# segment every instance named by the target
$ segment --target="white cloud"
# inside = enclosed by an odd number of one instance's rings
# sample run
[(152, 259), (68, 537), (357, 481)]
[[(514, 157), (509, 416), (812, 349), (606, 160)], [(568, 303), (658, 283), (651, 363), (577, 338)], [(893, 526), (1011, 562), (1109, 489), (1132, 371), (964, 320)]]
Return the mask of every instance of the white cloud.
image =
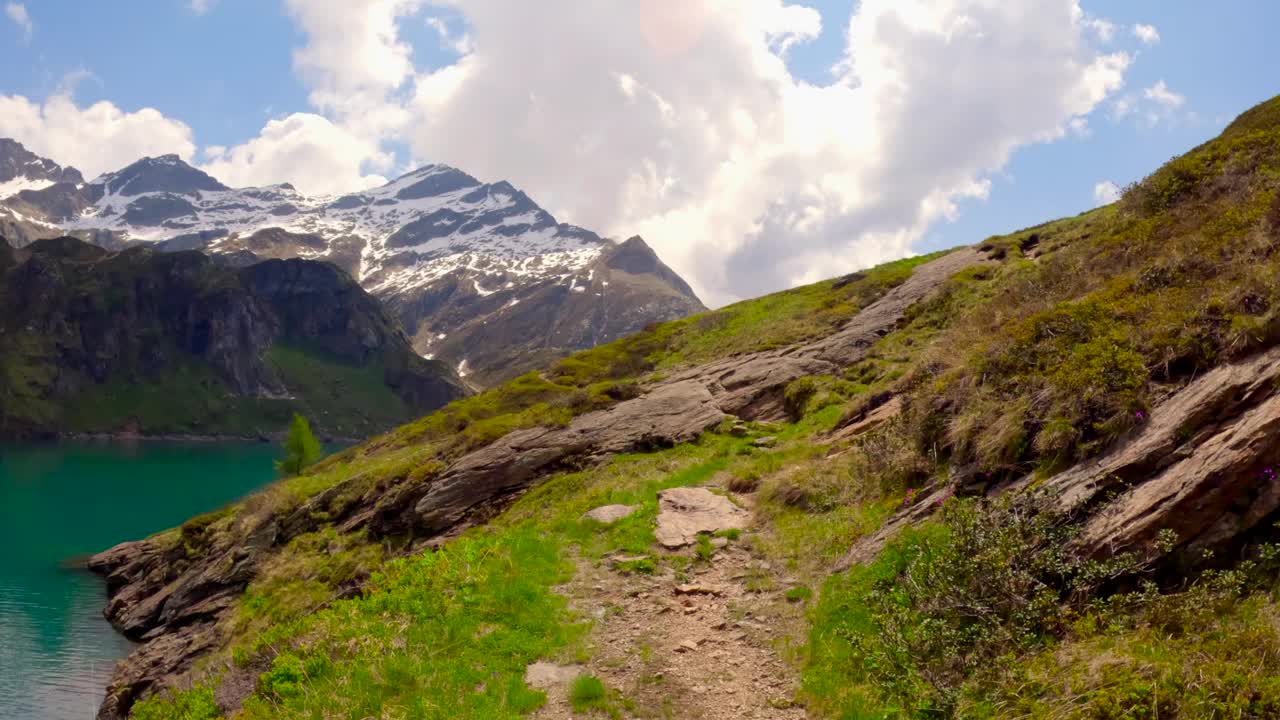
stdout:
[(294, 52), (294, 67), (311, 88), (310, 100), (315, 108), (362, 135), (385, 138), (409, 120), (397, 103), (390, 102), (391, 95), (413, 77), (412, 48), (398, 37), (397, 24), (402, 16), (416, 14), (424, 0), (285, 0), (288, 11), (308, 39), (307, 44)]
[(470, 36), (464, 32), (457, 34), (453, 33), (444, 19), (432, 16), (425, 19), (426, 25), (438, 34), (442, 47), (452, 50), (460, 55), (470, 53), (473, 48)]
[(1113, 203), (1120, 199), (1121, 193), (1121, 188), (1114, 182), (1110, 180), (1105, 180), (1095, 185), (1093, 193), (1096, 206), (1101, 206)]
[(561, 0), (515, 4), (499, 0), (450, 0), (467, 20), (475, 51), (418, 79), (405, 134), (417, 159), (450, 162), (484, 178), (508, 178), (568, 220), (622, 237), (638, 231), (712, 303), (764, 292), (906, 254), (932, 223), (954, 217), (960, 200), (987, 196), (989, 174), (1000, 169), (1017, 147), (1084, 130), (1081, 119), (1121, 86), (1129, 55), (1100, 53), (1089, 46), (1084, 14), (1074, 0), (1003, 3), (992, 0), (864, 0), (848, 26), (850, 46), (837, 80), (821, 87), (794, 78), (778, 54), (821, 30), (813, 11), (776, 0), (604, 3)]
[(1157, 44), (1160, 40), (1160, 34), (1155, 26), (1147, 24), (1135, 24), (1132, 29), (1133, 35), (1146, 45), (1152, 45)]
[(389, 170), (394, 159), (379, 150), (377, 142), (355, 135), (318, 114), (296, 113), (285, 118), (269, 121), (257, 137), (237, 147), (211, 146), (204, 148), (202, 169), (230, 186), (264, 185), (288, 182), (305, 194), (335, 194), (355, 191), (386, 183), (386, 178), (373, 172)]
[(34, 32), (34, 24), (24, 4), (16, 2), (8, 2), (5, 6), (5, 13), (10, 19), (23, 32), (24, 40), (29, 42)]
[(1110, 43), (1114, 39), (1116, 28), (1114, 23), (1101, 18), (1091, 17), (1084, 21), (1085, 26), (1089, 28), (1097, 37), (1102, 43)]
[(1131, 117), (1141, 126), (1153, 128), (1162, 123), (1173, 123), (1195, 119), (1195, 113), (1181, 111), (1186, 104), (1186, 96), (1169, 88), (1163, 79), (1137, 93), (1127, 93), (1115, 99), (1111, 104), (1111, 118), (1116, 121)]
[(189, 0), (188, 6), (192, 12), (198, 15), (202, 15), (208, 12), (216, 2), (218, 0)]
[(1161, 79), (1154, 84), (1143, 91), (1144, 98), (1163, 108), (1172, 110), (1184, 105), (1186, 98), (1182, 95), (1169, 89), (1165, 81)]
[(13, 137), (33, 152), (79, 169), (89, 178), (105, 172), (118, 169), (142, 157), (174, 153), (189, 159), (195, 151), (190, 128), (181, 122), (166, 117), (151, 107), (128, 113), (106, 100), (81, 109), (66, 88), (39, 103), (33, 102), (22, 96), (0, 96), (0, 137)]
[[(231, 185), (291, 182), (307, 192), (343, 192), (376, 183), (394, 164), (385, 147), (406, 143), (416, 161), (448, 162), (486, 179), (509, 179), (562, 218), (620, 238), (639, 231), (713, 305), (907, 255), (932, 224), (955, 218), (960, 201), (987, 198), (993, 177), (1019, 146), (1088, 133), (1087, 116), (1122, 86), (1130, 55), (1098, 52), (1089, 42), (1101, 32), (1073, 0), (862, 0), (847, 25), (848, 46), (831, 82), (816, 86), (792, 76), (783, 58), (789, 50), (820, 35), (823, 18), (811, 8), (781, 0), (634, 0), (546, 0), (536, 3), (476, 0), (285, 0), (306, 41), (293, 57), (317, 114), (299, 113), (267, 123), (258, 137), (235, 147), (205, 147), (202, 167)], [(62, 121), (53, 113), (37, 111), (25, 134), (76, 137), (64, 152), (52, 141), (32, 147), (91, 169), (113, 169), (143, 153), (138, 140), (104, 144), (96, 125), (73, 116), (60, 136), (40, 126)], [(460, 56), (427, 72), (416, 68), (400, 30), (406, 22), (427, 22)], [(152, 111), (115, 113), (122, 118), (149, 121), (148, 141), (189, 158), (194, 152), (189, 129)], [(446, 7), (466, 22), (464, 30), (420, 16), (426, 6)], [(17, 115), (0, 104), (0, 136), (5, 128)], [(109, 145), (110, 159), (93, 154)], [(161, 142), (168, 133), (182, 142)]]

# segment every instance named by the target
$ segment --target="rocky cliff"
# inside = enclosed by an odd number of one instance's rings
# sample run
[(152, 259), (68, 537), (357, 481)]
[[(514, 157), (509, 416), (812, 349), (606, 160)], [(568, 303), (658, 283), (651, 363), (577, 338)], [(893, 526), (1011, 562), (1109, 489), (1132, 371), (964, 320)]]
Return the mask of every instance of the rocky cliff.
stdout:
[(7, 139), (0, 146), (0, 230), (18, 247), (38, 238), (70, 234), (110, 249), (145, 243), (164, 250), (196, 250), (237, 258), (302, 258), (332, 261), (356, 278), (364, 288), (392, 308), (420, 354), (447, 362), (473, 382), (486, 385), (514, 376), (568, 353), (620, 338), (650, 323), (680, 318), (704, 309), (688, 285), (665, 265), (639, 237), (619, 243), (557, 220), (508, 182), (484, 183), (452, 167), (428, 165), (377, 188), (336, 197), (308, 197), (289, 185), (232, 189), (175, 156), (146, 158), (85, 183), (76, 171), (35, 156)]
[(0, 295), (7, 313), (0, 321), (0, 385), (5, 401), (0, 410), (0, 432), (9, 437), (66, 433), (219, 434), (253, 435), (278, 432), (294, 410), (306, 412), (323, 433), (352, 438), (405, 421), (464, 395), (467, 389), (448, 367), (416, 356), (396, 323), (339, 268), (310, 260), (268, 260), (237, 269), (197, 252), (162, 253), (141, 247), (114, 252), (71, 238), (41, 240), (18, 249), (0, 244)]

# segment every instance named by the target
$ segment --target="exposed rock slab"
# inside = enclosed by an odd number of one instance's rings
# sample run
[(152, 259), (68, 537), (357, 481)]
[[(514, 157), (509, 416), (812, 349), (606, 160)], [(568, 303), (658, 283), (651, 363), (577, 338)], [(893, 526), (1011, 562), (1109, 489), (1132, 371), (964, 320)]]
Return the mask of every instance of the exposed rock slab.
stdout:
[[(1161, 530), (1173, 531), (1177, 540), (1174, 549), (1197, 551), (1223, 545), (1260, 525), (1262, 521), (1280, 511), (1280, 359), (1280, 347), (1215, 368), (1161, 402), (1134, 432), (1103, 456), (1078, 464), (1039, 483), (1029, 476), (1005, 490), (1037, 493), (1050, 511), (1080, 520), (1083, 529), (1074, 542), (1078, 550), (1093, 557), (1133, 550), (1151, 551)], [(855, 543), (842, 565), (868, 561), (902, 528), (926, 519), (946, 492), (939, 492), (901, 511), (874, 534)]]
[(713, 404), (709, 390), (695, 382), (682, 382), (658, 387), (643, 397), (623, 402), (609, 409), (579, 416), (563, 429), (536, 428), (514, 432), (488, 446), (463, 457), (430, 486), (415, 508), (418, 526), (428, 534), (442, 532), (461, 520), (469, 510), (494, 498), (523, 488), (540, 475), (554, 471), (571, 459), (666, 447), (694, 439), (727, 417)]
[(734, 504), (730, 499), (703, 488), (672, 488), (659, 493), (659, 513), (654, 534), (658, 543), (669, 549), (679, 548), (695, 542), (700, 533), (709, 533), (745, 527), (749, 518), (748, 512)]

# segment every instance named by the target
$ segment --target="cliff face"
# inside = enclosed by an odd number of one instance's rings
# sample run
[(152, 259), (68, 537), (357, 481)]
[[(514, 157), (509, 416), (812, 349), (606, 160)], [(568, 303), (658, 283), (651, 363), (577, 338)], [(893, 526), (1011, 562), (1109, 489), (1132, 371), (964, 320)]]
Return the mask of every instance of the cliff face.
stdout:
[[(0, 257), (0, 295), (8, 312), (0, 320), (0, 383), (7, 401), (0, 410), (0, 432), (12, 436), (55, 434), (61, 432), (224, 433), (251, 435), (278, 431), (291, 410), (310, 411), (321, 431), (346, 436), (376, 430), (445, 404), (466, 392), (450, 369), (415, 356), (397, 325), (341, 270), (319, 262), (273, 260), (235, 269), (197, 252), (158, 253), (141, 247), (114, 253), (72, 238), (41, 240), (15, 251), (6, 244)], [(375, 397), (338, 404), (325, 395), (367, 379), (381, 388)], [(308, 375), (327, 377), (328, 387), (309, 384)], [(386, 398), (394, 401), (389, 409), (371, 406)]]

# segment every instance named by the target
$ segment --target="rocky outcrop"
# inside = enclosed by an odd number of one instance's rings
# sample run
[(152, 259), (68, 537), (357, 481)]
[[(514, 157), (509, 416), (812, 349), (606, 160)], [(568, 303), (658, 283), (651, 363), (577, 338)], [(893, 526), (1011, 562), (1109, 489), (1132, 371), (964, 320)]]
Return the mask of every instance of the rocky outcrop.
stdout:
[[(467, 390), (448, 367), (417, 357), (398, 327), (350, 277), (332, 265), (300, 260), (270, 260), (237, 269), (195, 252), (159, 253), (141, 247), (114, 253), (72, 238), (40, 240), (16, 251), (5, 247), (5, 259), (0, 261), (0, 297), (7, 312), (0, 319), (0, 359), (10, 368), (32, 368), (0, 377), (6, 401), (0, 408), (0, 435), (42, 435), (70, 429), (91, 432), (120, 431), (110, 423), (127, 421), (130, 389), (187, 372), (198, 387), (177, 389), (195, 395), (185, 420), (193, 432), (235, 431), (247, 435), (278, 431), (279, 427), (254, 426), (213, 429), (207, 424), (219, 411), (204, 409), (198, 397), (213, 383), (230, 395), (277, 405), (298, 390), (288, 368), (277, 368), (266, 357), (279, 343), (298, 348), (298, 352), (356, 368), (380, 366), (385, 384), (406, 403), (408, 411), (390, 421), (403, 422), (464, 395)], [(85, 392), (111, 386), (111, 402), (119, 405), (118, 418), (105, 414), (69, 424), (64, 414)], [(313, 419), (325, 431), (326, 417)]]
[[(1031, 476), (993, 491), (1035, 493), (1045, 510), (1080, 523), (1081, 530), (1074, 541), (1077, 550), (1089, 556), (1106, 557), (1133, 550), (1156, 559), (1162, 553), (1177, 553), (1194, 563), (1202, 551), (1220, 548), (1246, 537), (1280, 510), (1280, 347), (1215, 368), (1159, 403), (1151, 413), (1138, 418), (1140, 424), (1108, 452), (1040, 481)], [(917, 499), (873, 534), (855, 543), (842, 566), (871, 560), (889, 539), (906, 527), (927, 519), (951, 490), (941, 488)], [(1156, 543), (1161, 531), (1173, 533), (1172, 544)]]

